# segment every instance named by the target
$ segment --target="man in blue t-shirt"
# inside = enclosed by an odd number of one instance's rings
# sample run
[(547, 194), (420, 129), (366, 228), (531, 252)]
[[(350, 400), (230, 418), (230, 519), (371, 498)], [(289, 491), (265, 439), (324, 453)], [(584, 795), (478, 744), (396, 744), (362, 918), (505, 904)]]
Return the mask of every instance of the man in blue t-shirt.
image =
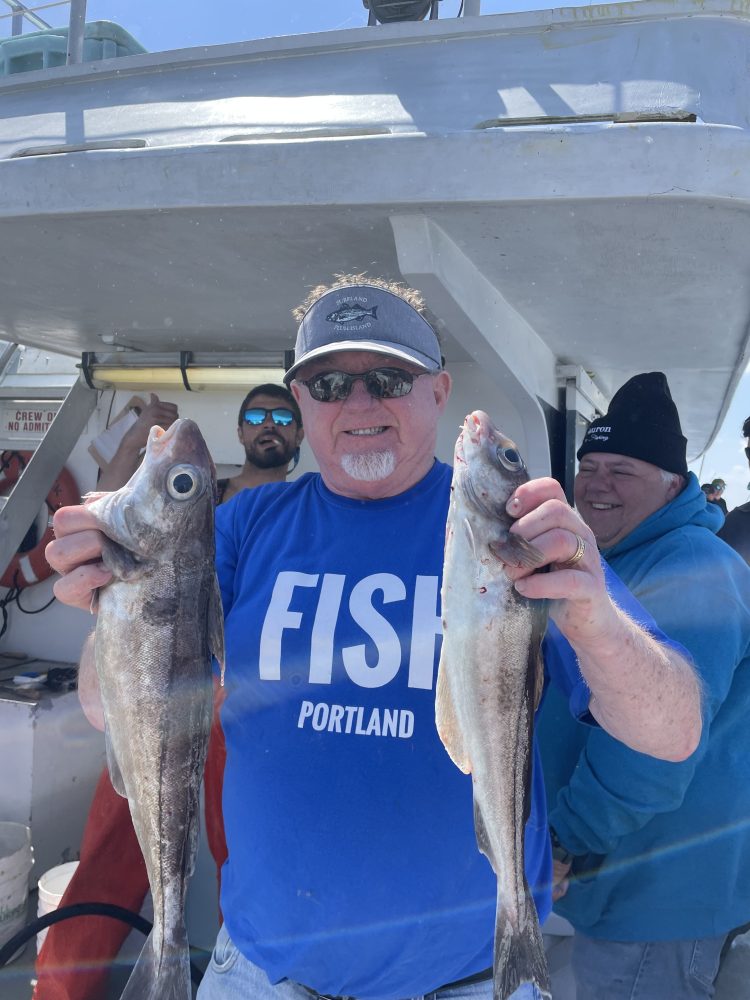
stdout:
[[(455, 769), (438, 739), (434, 722), (434, 688), (441, 638), (440, 585), (451, 470), (434, 459), (437, 426), (452, 384), (417, 292), (383, 282), (350, 278), (314, 292), (301, 309), (294, 364), (286, 374), (321, 473), (244, 492), (217, 511), (217, 568), (225, 610), (228, 695), (222, 716), (227, 744), (224, 809), (229, 855), (222, 877), (223, 926), (200, 992), (201, 1000), (348, 997), (369, 1000), (489, 998), (496, 889), (493, 871), (475, 846), (470, 778)], [(552, 623), (544, 647), (546, 672), (561, 688), (575, 717), (585, 716), (641, 752), (673, 761), (689, 756), (701, 736), (700, 696), (691, 664), (603, 570), (592, 533), (566, 502), (558, 483), (545, 478), (519, 486), (507, 507), (517, 533), (539, 548), (550, 571), (536, 576), (521, 568), (507, 569), (521, 594), (550, 600)], [(58, 512), (48, 559), (63, 575), (55, 591), (66, 603), (88, 608), (91, 588), (107, 584), (111, 574), (92, 559), (100, 543), (84, 507)], [(526, 873), (542, 920), (549, 911), (552, 864), (540, 768), (536, 765), (526, 835)], [(96, 697), (88, 652), (81, 661), (83, 701), (90, 706)], [(536, 987), (524, 984), (513, 998), (538, 998)]]

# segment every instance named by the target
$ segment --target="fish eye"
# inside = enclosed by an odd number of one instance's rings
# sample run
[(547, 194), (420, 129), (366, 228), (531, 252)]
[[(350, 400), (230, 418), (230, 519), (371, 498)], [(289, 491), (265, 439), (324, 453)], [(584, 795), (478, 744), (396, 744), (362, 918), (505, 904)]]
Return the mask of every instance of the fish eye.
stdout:
[(198, 493), (200, 485), (200, 478), (195, 468), (185, 464), (181, 464), (172, 467), (167, 474), (166, 486), (169, 496), (176, 500), (188, 500)]
[(523, 468), (524, 464), (522, 459), (518, 452), (513, 447), (502, 447), (498, 446), (496, 453), (499, 461), (505, 468), (511, 471), (517, 471)]

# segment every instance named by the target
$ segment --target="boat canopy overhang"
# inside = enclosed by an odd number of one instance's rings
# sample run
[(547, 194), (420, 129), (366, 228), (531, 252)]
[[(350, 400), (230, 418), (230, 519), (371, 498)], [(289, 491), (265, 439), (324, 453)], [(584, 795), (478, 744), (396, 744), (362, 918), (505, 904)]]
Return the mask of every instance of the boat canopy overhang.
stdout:
[(0, 82), (0, 230), (4, 244), (0, 291), (0, 338), (71, 355), (198, 352), (282, 359), (296, 336), (291, 311), (308, 289), (338, 273), (364, 272), (407, 281), (422, 290), (444, 336), (448, 364), (477, 366), (510, 396), (556, 407), (570, 372), (589, 372), (595, 406), (635, 371), (661, 369), (669, 376), (693, 457), (705, 449), (716, 432), (747, 361), (750, 308), (750, 78), (750, 9), (745, 5), (645, 2), (406, 24), (145, 55), (24, 75)]

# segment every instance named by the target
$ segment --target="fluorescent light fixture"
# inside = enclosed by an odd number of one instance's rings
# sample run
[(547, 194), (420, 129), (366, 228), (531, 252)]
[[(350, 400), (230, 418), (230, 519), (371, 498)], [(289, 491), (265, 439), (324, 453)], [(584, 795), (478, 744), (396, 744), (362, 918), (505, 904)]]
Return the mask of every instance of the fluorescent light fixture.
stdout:
[[(115, 388), (120, 389), (184, 389), (183, 372), (179, 367), (113, 367), (95, 364), (90, 367), (91, 384), (97, 389)], [(188, 385), (192, 391), (246, 388), (265, 383), (281, 383), (285, 372), (282, 366), (270, 368), (190, 366), (187, 370)]]
[(246, 389), (266, 382), (280, 384), (293, 356), (292, 352), (256, 353), (216, 353), (201, 354), (184, 351), (177, 354), (151, 354), (136, 352), (125, 354), (120, 352), (102, 353), (84, 352), (80, 366), (84, 380), (93, 389), (111, 388), (137, 390), (162, 389), (183, 389), (191, 391), (234, 389)]

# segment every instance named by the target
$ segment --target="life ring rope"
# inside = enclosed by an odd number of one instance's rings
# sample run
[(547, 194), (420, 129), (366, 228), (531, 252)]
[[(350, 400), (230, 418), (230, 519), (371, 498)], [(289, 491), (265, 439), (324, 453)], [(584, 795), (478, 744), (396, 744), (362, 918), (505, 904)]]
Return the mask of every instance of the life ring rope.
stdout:
[[(30, 550), (16, 553), (0, 577), (0, 587), (22, 589), (49, 578), (54, 573), (44, 555), (46, 546), (54, 537), (51, 525), (49, 522), (41, 537)], [(9, 494), (20, 478), (34, 452), (7, 450), (0, 453), (0, 497)], [(79, 489), (71, 473), (64, 466), (46, 496), (46, 505), (51, 515), (62, 506), (79, 504), (81, 498)]]

